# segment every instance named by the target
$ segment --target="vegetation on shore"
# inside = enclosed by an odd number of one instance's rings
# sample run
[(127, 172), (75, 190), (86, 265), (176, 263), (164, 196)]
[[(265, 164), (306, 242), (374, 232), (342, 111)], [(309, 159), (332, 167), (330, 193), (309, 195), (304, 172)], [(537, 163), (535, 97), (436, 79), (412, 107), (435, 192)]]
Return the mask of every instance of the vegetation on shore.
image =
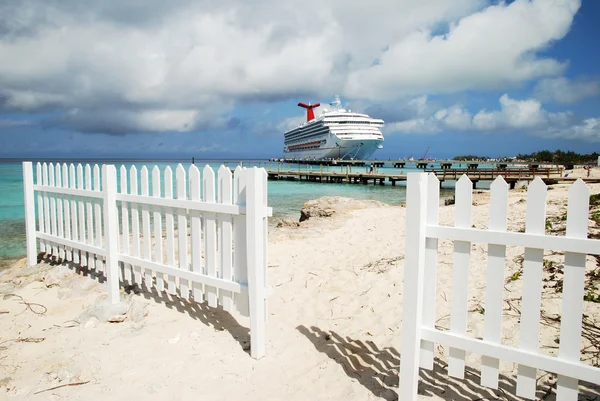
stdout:
[(562, 163), (583, 164), (596, 163), (600, 155), (597, 151), (590, 154), (581, 154), (571, 151), (564, 152), (560, 150), (556, 150), (553, 152), (549, 150), (541, 150), (541, 151), (528, 154), (517, 154), (517, 160), (541, 162)]
[[(493, 160), (510, 162), (511, 161), (540, 162), (553, 163), (578, 164), (596, 164), (600, 153), (596, 152), (589, 154), (581, 154), (571, 151), (567, 151), (557, 150), (553, 151), (547, 150), (542, 150), (529, 154), (519, 154), (514, 158), (493, 158)], [(453, 160), (458, 161), (489, 161), (491, 158), (485, 156), (469, 155), (461, 155), (453, 157)]]

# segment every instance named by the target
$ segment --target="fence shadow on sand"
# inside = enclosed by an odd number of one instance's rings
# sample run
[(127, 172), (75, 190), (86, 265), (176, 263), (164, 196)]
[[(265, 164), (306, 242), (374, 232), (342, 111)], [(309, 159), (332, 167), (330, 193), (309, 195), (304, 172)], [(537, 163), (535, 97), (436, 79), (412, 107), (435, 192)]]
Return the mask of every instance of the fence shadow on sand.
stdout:
[[(333, 331), (324, 331), (317, 327), (298, 326), (297, 330), (311, 341), (316, 350), (323, 353), (339, 364), (350, 378), (357, 380), (376, 396), (388, 400), (398, 400), (397, 390), (399, 382), (398, 373), (400, 362), (400, 353), (393, 347), (380, 348), (371, 341), (354, 340), (349, 337), (344, 338)], [(500, 374), (498, 391), (480, 385), (480, 375), (478, 371), (467, 367), (464, 380), (452, 378), (446, 374), (446, 363), (436, 357), (434, 363), (434, 369), (431, 371), (420, 369), (419, 387), (419, 395), (431, 398), (437, 397), (449, 401), (500, 400), (517, 401), (524, 400), (515, 395), (516, 382), (513, 378)], [(555, 378), (549, 382), (549, 376), (539, 379), (536, 399), (555, 401)], [(580, 382), (579, 400), (600, 400), (600, 387), (589, 383)]]
[(226, 331), (236, 340), (244, 351), (249, 354), (250, 352), (250, 331), (247, 327), (241, 326), (229, 312), (223, 310), (221, 306), (214, 308), (208, 306), (206, 302), (202, 300), (199, 302), (195, 301), (192, 294), (188, 300), (181, 297), (179, 289), (177, 289), (177, 294), (170, 294), (166, 291), (158, 292), (154, 283), (149, 291), (146, 285), (125, 285), (121, 281), (120, 286), (124, 288), (125, 293), (140, 295), (146, 299), (151, 300), (159, 304), (164, 304), (168, 309), (172, 309), (193, 319), (199, 321), (206, 326), (211, 327), (216, 331)]
[[(229, 312), (223, 310), (220, 306), (216, 308), (209, 307), (204, 301), (196, 302), (191, 294), (188, 300), (182, 298), (178, 288), (176, 294), (170, 294), (166, 291), (158, 292), (156, 288), (156, 283), (154, 279), (150, 291), (145, 283), (145, 277), (143, 277), (141, 286), (136, 284), (132, 285), (120, 281), (119, 285), (125, 293), (131, 295), (142, 296), (147, 300), (151, 300), (158, 304), (164, 304), (167, 308), (178, 312), (200, 322), (205, 325), (212, 328), (216, 331), (226, 331), (239, 343), (241, 348), (247, 353), (249, 353), (250, 347), (250, 331), (247, 327), (241, 326)], [(91, 269), (84, 265), (63, 260), (40, 253), (38, 256), (38, 262), (44, 262), (54, 266), (61, 265), (65, 265), (77, 274), (94, 280), (101, 284), (107, 282), (104, 273), (95, 269)]]

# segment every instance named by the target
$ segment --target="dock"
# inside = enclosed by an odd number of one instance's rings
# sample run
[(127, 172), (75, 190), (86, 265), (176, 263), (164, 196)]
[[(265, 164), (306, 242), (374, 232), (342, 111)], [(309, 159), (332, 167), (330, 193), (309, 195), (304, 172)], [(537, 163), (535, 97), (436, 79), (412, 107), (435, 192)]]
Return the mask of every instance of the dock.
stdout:
[[(560, 183), (567, 183), (574, 182), (576, 178), (562, 177), (562, 169), (549, 168), (535, 169), (458, 169), (430, 170), (436, 175), (440, 182), (440, 186), (447, 181), (457, 181), (462, 175), (466, 175), (473, 183), (475, 189), (479, 181), (492, 181), (501, 175), (513, 190), (518, 182), (528, 182), (538, 177), (542, 179), (548, 185)], [(357, 172), (348, 167), (345, 171), (323, 171), (322, 167), (319, 171), (267, 169), (268, 179), (273, 180), (304, 181), (310, 182), (331, 183), (364, 184), (383, 185), (387, 182), (394, 186), (407, 180), (407, 174), (389, 174)], [(585, 183), (600, 183), (600, 179), (581, 178)]]
[(447, 169), (451, 169), (453, 165), (464, 166), (468, 169), (478, 169), (480, 165), (494, 166), (494, 168), (505, 169), (509, 167), (538, 169), (542, 166), (555, 166), (555, 168), (562, 168), (566, 170), (570, 170), (574, 168), (574, 164), (570, 163), (532, 162), (485, 161), (438, 160), (422, 160), (400, 159), (394, 160), (390, 159), (386, 160), (357, 160), (335, 159), (295, 159), (273, 158), (268, 161), (274, 163), (309, 165), (336, 166), (353, 166), (360, 167), (373, 165), (378, 168), (385, 167), (404, 168), (408, 165), (413, 165), (417, 168), (422, 169), (432, 168)]

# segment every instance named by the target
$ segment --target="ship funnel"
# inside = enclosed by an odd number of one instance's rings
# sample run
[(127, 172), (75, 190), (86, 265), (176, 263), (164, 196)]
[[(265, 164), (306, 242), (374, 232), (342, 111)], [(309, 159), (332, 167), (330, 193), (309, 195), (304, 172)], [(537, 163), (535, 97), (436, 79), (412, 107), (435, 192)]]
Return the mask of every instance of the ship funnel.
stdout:
[(310, 104), (306, 104), (302, 102), (301, 102), (297, 104), (299, 106), (307, 109), (307, 122), (310, 121), (315, 118), (313, 109), (320, 106), (320, 103), (317, 103), (312, 105), (309, 103)]

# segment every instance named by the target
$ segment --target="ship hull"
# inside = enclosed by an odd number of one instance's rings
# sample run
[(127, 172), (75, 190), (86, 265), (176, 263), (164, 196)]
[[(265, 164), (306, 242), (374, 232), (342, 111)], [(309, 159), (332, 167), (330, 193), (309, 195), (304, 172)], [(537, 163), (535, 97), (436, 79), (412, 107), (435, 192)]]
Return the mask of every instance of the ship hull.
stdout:
[(374, 154), (376, 150), (382, 147), (383, 143), (383, 139), (338, 139), (334, 136), (335, 139), (329, 140), (318, 148), (314, 149), (298, 150), (291, 149), (284, 152), (284, 158), (289, 159), (339, 159), (368, 160)]

